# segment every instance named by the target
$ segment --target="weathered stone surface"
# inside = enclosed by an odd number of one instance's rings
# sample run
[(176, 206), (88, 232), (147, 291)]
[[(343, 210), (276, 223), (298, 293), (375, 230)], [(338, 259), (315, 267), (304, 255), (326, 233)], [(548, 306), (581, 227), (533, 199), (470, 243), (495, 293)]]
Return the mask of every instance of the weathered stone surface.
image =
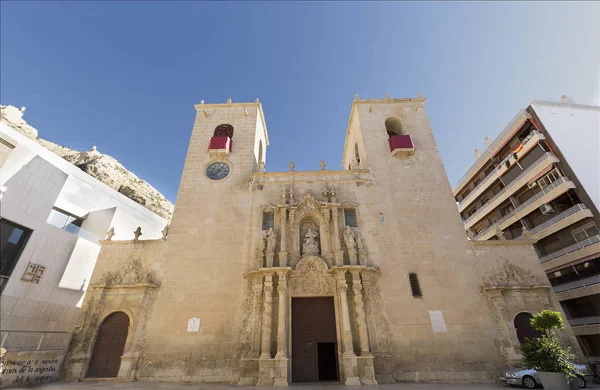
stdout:
[(98, 152), (95, 147), (88, 151), (82, 152), (39, 138), (37, 129), (27, 124), (22, 118), (24, 108), (19, 109), (13, 106), (0, 106), (1, 117), (11, 127), (31, 139), (35, 140), (47, 149), (68, 161), (95, 178), (162, 217), (170, 220), (175, 206), (163, 196), (159, 191), (127, 169), (113, 157)]

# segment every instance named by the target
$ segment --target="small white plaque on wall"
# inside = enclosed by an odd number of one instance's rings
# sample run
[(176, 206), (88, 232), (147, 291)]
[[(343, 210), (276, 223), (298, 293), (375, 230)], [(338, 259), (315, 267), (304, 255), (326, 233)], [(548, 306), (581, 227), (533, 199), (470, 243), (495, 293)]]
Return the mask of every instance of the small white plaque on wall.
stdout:
[(200, 326), (200, 318), (190, 318), (188, 321), (187, 332), (199, 332)]
[(434, 333), (437, 332), (447, 332), (447, 328), (444, 320), (443, 315), (441, 310), (429, 310), (430, 320), (431, 318), (432, 329)]

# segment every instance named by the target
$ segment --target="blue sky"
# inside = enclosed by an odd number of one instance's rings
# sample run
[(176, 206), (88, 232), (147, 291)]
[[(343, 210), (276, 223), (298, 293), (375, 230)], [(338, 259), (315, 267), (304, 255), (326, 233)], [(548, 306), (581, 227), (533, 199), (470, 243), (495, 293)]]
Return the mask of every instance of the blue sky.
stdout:
[(252, 101), (258, 96), (263, 104), (270, 140), (266, 169), (270, 171), (286, 170), (291, 159), (299, 170), (319, 169), (319, 160), (324, 159), (330, 169), (340, 169), (345, 132), (354, 93), (362, 98), (413, 97), (419, 92), (428, 99), (425, 106), (452, 186), (473, 162), (473, 149), (483, 149), (484, 136), (496, 136), (513, 117), (533, 99), (557, 99), (565, 93), (581, 103), (598, 104), (600, 76), (600, 3), (517, 2), (461, 3), (363, 2), (260, 2), (25, 2), (1, 2), (1, 56), (0, 103), (28, 107), (24, 118), (40, 131), (40, 137), (83, 151), (97, 145), (99, 151), (112, 155), (175, 202), (195, 111), (192, 105), (199, 102)]

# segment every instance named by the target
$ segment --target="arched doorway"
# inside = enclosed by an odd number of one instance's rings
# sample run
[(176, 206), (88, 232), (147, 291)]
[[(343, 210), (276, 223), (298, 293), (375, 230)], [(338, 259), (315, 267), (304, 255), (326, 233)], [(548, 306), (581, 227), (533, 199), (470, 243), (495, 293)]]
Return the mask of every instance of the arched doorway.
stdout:
[(532, 339), (541, 337), (542, 334), (530, 325), (530, 320), (533, 316), (529, 313), (523, 312), (516, 315), (514, 320), (514, 324), (519, 342), (522, 344), (527, 341), (525, 340), (528, 338)]
[(87, 373), (87, 377), (117, 377), (128, 333), (129, 323), (129, 318), (124, 312), (115, 312), (107, 317), (102, 324), (98, 333), (91, 358)]

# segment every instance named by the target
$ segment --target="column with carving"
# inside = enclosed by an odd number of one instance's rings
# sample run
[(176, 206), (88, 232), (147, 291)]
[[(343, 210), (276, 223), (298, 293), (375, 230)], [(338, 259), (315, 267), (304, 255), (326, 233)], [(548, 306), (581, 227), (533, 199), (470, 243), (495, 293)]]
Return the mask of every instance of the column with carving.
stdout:
[(343, 252), (341, 249), (340, 236), (339, 227), (339, 223), (338, 219), (339, 215), (338, 208), (335, 206), (331, 208), (334, 225), (334, 259), (335, 265), (339, 266), (343, 266)]
[(251, 343), (250, 356), (254, 357), (258, 357), (260, 353), (260, 311), (261, 297), (263, 290), (263, 277), (261, 273), (251, 278), (252, 288), (252, 304), (251, 306), (253, 311), (251, 314), (251, 330), (249, 335), (251, 338)]
[(282, 207), (279, 210), (280, 214), (281, 230), (281, 239), (279, 257), (279, 267), (287, 267), (288, 260), (287, 243), (287, 212), (286, 208)]
[(279, 277), (278, 286), (279, 299), (278, 316), (277, 352), (276, 358), (287, 358), (287, 334), (286, 330), (287, 326), (287, 318), (286, 314), (287, 308), (287, 292), (288, 288), (287, 283), (287, 270), (278, 270), (277, 272)]
[(273, 289), (272, 272), (265, 272), (264, 291), (264, 298), (262, 322), (261, 354), (260, 359), (271, 359), (271, 344), (272, 322), (272, 311)]
[(345, 277), (345, 270), (339, 270), (336, 275), (336, 282), (340, 301), (342, 320), (342, 333), (343, 355), (346, 356), (355, 356), (353, 349), (353, 343), (352, 332), (350, 322), (349, 311), (347, 297), (347, 285)]
[(365, 309), (362, 292), (363, 286), (360, 277), (360, 270), (356, 269), (351, 270), (353, 279), (352, 284), (354, 295), (354, 299), (357, 323), (360, 348), (360, 355), (365, 356), (370, 355), (369, 343)]

